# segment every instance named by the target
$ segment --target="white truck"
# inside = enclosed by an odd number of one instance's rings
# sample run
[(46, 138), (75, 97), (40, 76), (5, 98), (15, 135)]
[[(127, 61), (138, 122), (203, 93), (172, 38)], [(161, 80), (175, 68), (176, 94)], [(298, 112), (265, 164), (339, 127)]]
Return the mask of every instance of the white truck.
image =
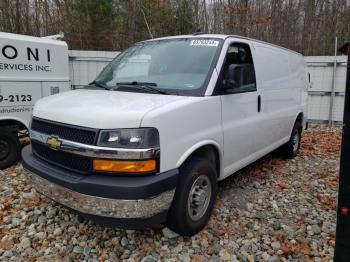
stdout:
[(174, 231), (182, 235), (192, 235), (200, 231), (206, 224), (212, 211), (218, 189), (218, 182), (281, 146), (286, 157), (294, 157), (298, 153), (302, 131), (307, 127), (307, 92), (309, 81), (303, 58), (300, 54), (271, 44), (238, 36), (197, 34), (193, 35), (169, 37), (140, 42), (118, 55), (102, 72), (94, 82), (82, 89), (51, 96), (38, 101), (34, 108), (30, 132), (32, 144), (22, 150), (23, 165), (27, 171), (28, 177), (38, 191), (85, 217), (107, 225), (134, 228), (146, 227), (156, 223), (165, 223)]
[(66, 42), (42, 38), (0, 32), (0, 169), (6, 168), (14, 163), (20, 156), (20, 152), (21, 146), (19, 140), (18, 132), (27, 129), (31, 116), (34, 103), (39, 99), (45, 96), (65, 91), (70, 90), (68, 59), (68, 51)]

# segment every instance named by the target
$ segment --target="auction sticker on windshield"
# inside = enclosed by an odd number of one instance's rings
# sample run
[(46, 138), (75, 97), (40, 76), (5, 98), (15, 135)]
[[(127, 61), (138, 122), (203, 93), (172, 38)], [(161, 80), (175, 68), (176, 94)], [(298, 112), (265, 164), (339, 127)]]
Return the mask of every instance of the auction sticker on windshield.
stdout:
[(210, 46), (217, 47), (219, 45), (219, 41), (211, 40), (200, 39), (196, 40), (191, 40), (191, 41), (190, 45), (193, 46)]

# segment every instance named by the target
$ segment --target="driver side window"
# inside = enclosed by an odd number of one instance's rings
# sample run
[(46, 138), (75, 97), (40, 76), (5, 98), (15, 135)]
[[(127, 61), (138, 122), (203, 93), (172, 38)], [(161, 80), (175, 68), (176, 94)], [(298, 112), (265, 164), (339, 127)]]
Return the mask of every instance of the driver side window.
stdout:
[(252, 57), (249, 45), (240, 43), (234, 43), (228, 48), (225, 60), (222, 71), (222, 90), (227, 94), (237, 93), (248, 92), (256, 91), (256, 80), (254, 66)]

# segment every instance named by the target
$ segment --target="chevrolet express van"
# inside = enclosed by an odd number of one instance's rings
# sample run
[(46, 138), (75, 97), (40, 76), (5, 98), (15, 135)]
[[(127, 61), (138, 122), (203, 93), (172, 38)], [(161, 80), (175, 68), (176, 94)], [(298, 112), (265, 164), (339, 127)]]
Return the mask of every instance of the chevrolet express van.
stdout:
[(268, 43), (236, 36), (199, 34), (161, 38), (140, 42), (118, 55), (91, 84), (82, 89), (55, 95), (41, 99), (35, 104), (30, 130), (31, 145), (22, 150), (23, 165), (28, 172), (28, 177), (38, 191), (83, 216), (107, 225), (131, 228), (140, 228), (162, 223), (181, 235), (194, 235), (206, 225), (212, 211), (218, 189), (218, 182), (281, 146), (286, 157), (294, 157), (298, 153), (302, 132), (307, 122), (307, 92), (309, 81), (303, 58), (300, 54)]
[(19, 131), (26, 131), (28, 127), (35, 102), (41, 98), (49, 95), (71, 90), (69, 77), (68, 56), (68, 48), (65, 42), (47, 38), (43, 38), (0, 32), (0, 170), (8, 167), (18, 160), (21, 154), (21, 145), (19, 139)]

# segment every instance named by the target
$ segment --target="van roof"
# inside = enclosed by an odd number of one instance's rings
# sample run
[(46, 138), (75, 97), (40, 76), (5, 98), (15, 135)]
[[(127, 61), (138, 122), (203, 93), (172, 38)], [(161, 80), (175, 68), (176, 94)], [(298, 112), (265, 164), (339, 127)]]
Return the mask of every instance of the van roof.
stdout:
[(163, 37), (152, 39), (147, 40), (145, 41), (162, 40), (170, 39), (185, 38), (206, 38), (221, 39), (226, 40), (224, 39), (231, 38), (244, 39), (250, 41), (264, 44), (268, 45), (288, 51), (302, 56), (301, 54), (293, 50), (280, 46), (270, 43), (255, 39), (241, 36), (236, 35), (218, 34), (208, 34), (196, 33), (192, 35), (179, 35), (173, 36)]
[(40, 43), (54, 45), (58, 45), (67, 46), (66, 42), (57, 40), (55, 40), (48, 38), (35, 37), (33, 36), (23, 35), (10, 33), (0, 32), (0, 38), (3, 38), (11, 40), (11, 39), (14, 40), (24, 41)]

